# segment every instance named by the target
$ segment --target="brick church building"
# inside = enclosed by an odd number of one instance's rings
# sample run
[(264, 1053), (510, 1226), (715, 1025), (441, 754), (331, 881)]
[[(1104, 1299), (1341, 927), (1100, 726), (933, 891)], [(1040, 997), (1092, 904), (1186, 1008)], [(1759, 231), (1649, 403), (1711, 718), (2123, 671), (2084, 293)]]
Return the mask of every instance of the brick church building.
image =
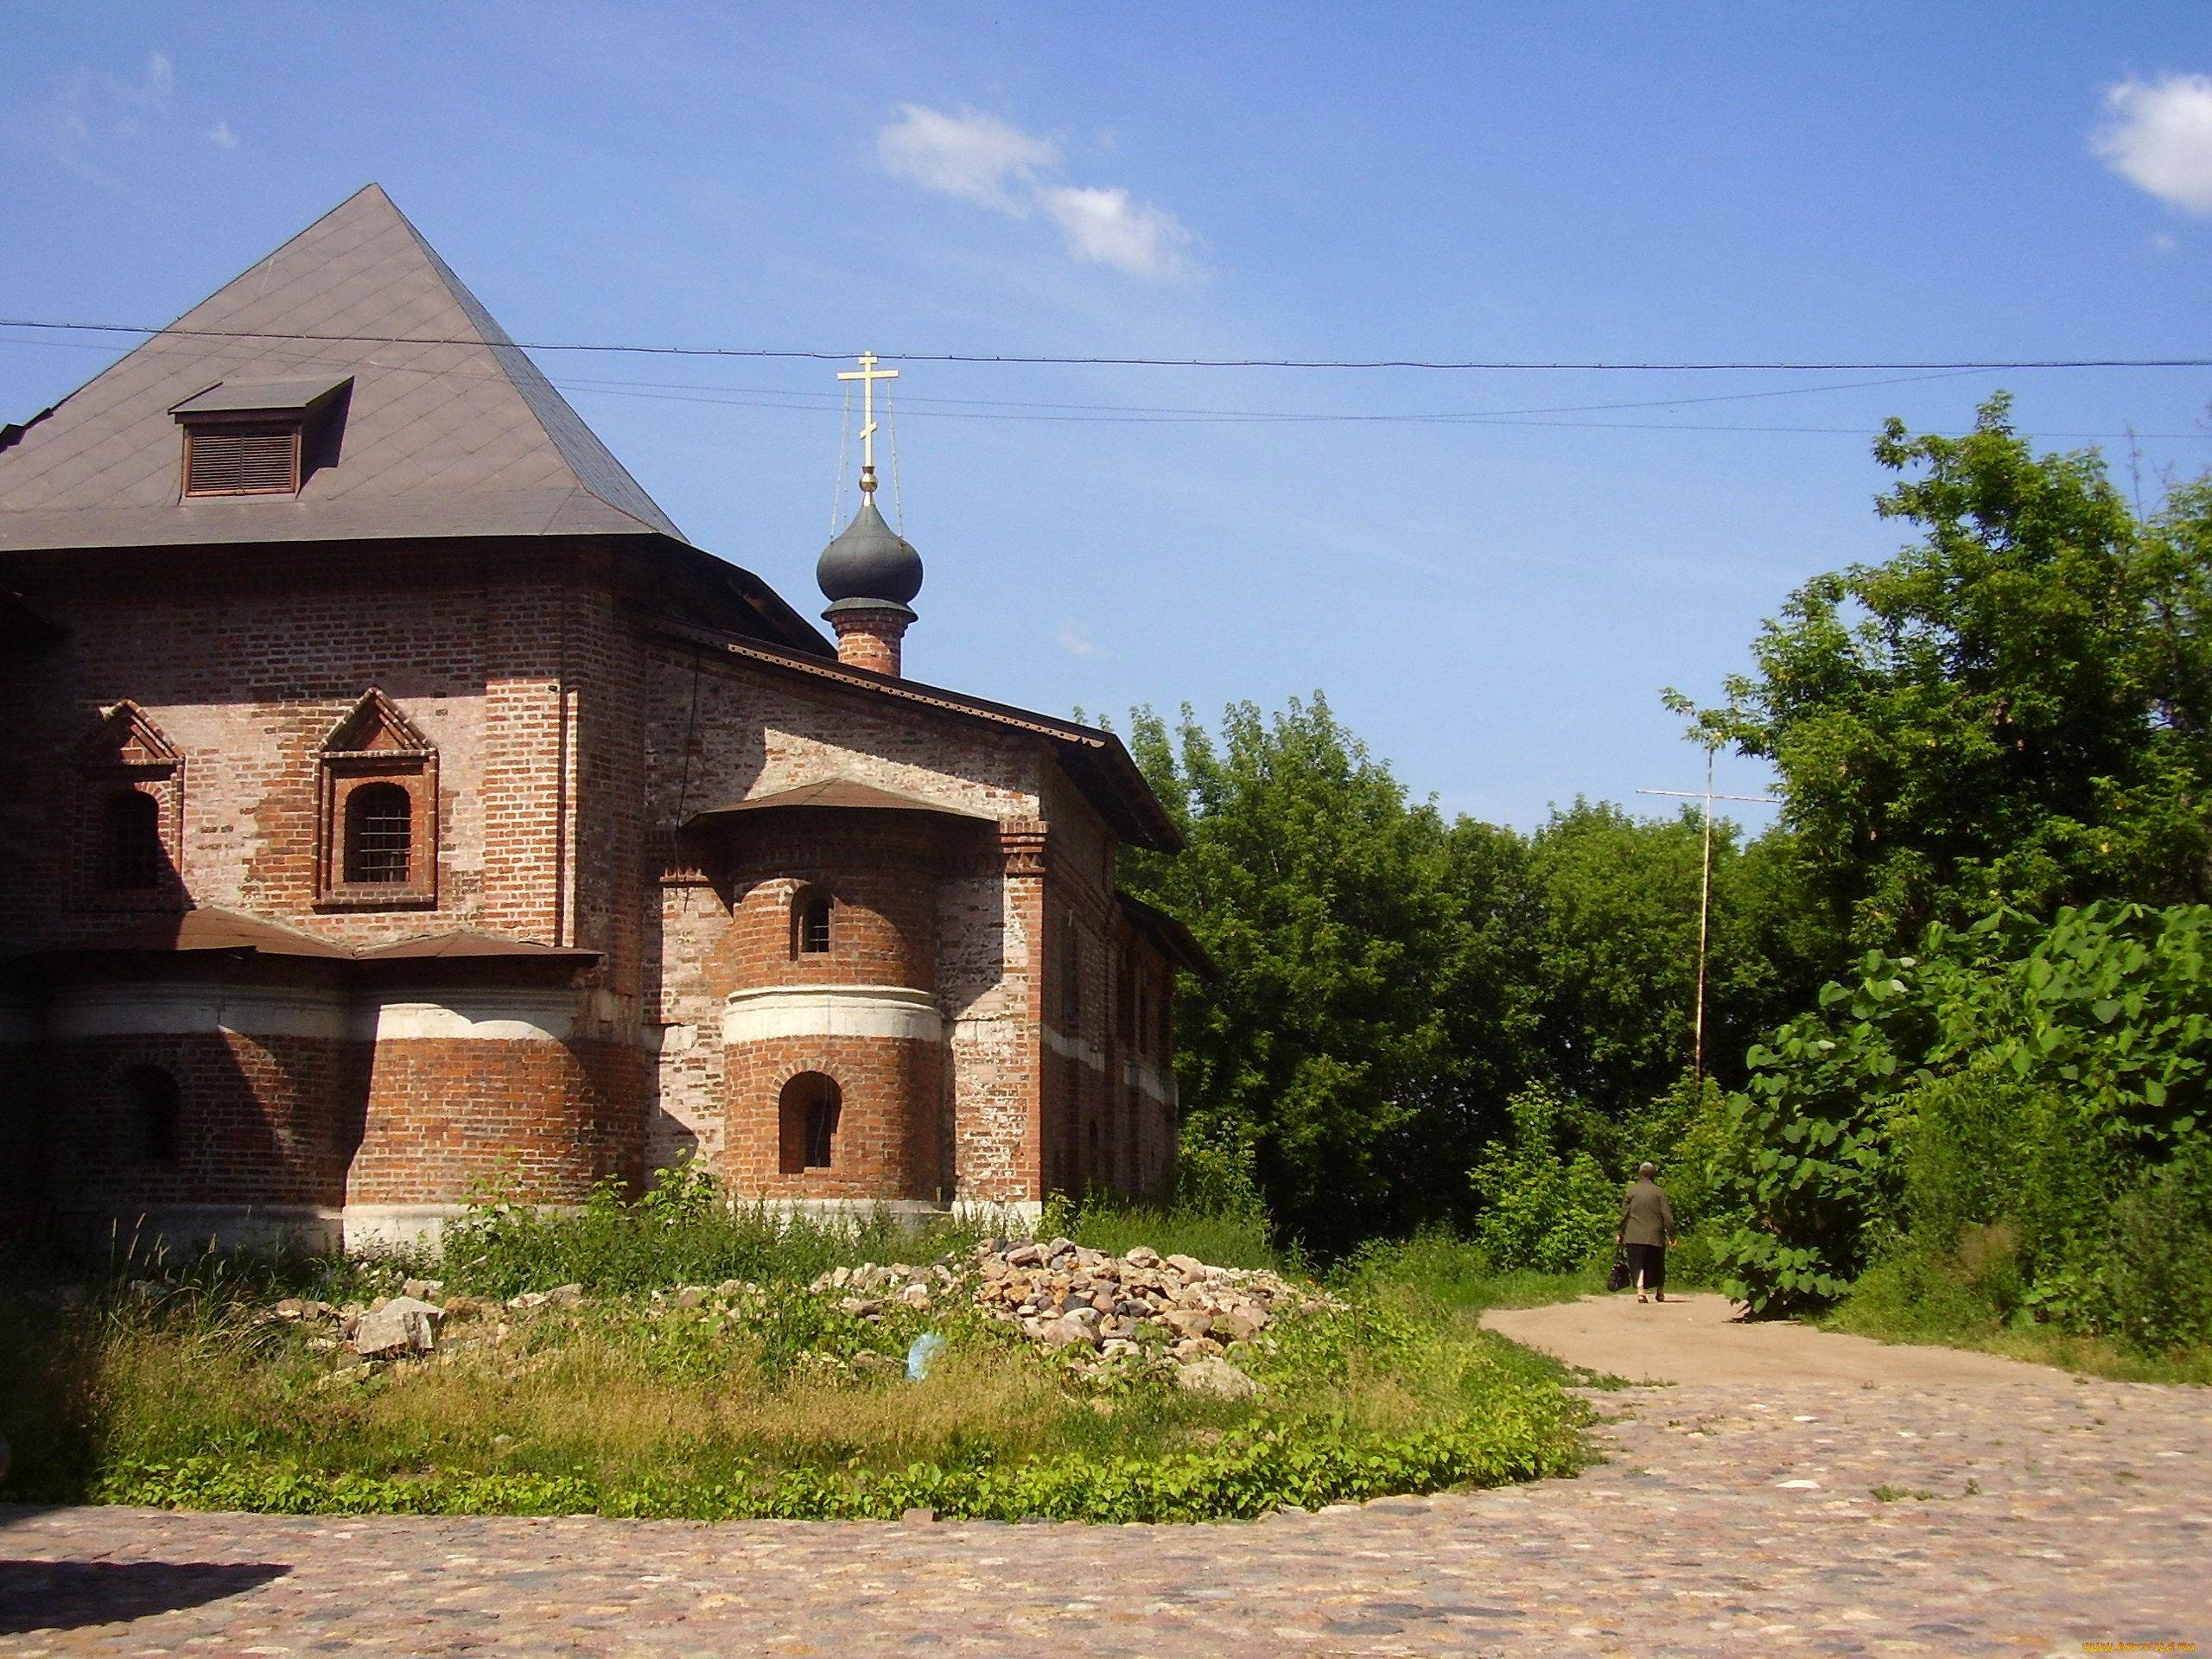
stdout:
[(1118, 848), (1176, 849), (1178, 832), (1114, 735), (905, 679), (899, 654), (922, 566), (866, 495), (819, 564), (834, 644), (757, 577), (690, 544), (378, 188), (370, 186), (53, 408), (0, 434), (0, 1212), (70, 1230), (330, 1245), (423, 1236), (486, 1185), (569, 1203), (608, 1174), (635, 1185), (690, 1147), (740, 1197), (807, 1202), (1033, 1204), (1054, 1190), (1155, 1188), (1170, 1169), (1176, 1122), (1168, 1020), (1176, 974), (1206, 960), (1177, 923), (1116, 889)]

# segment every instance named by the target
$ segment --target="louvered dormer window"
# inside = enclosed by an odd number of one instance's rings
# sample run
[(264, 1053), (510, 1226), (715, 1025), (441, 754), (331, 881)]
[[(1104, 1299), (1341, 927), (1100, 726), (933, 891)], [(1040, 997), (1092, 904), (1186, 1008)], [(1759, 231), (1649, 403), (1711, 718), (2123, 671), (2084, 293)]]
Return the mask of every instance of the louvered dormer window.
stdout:
[(298, 424), (257, 424), (235, 426), (210, 424), (186, 429), (185, 496), (210, 496), (296, 493), (300, 486), (301, 428)]
[(350, 377), (336, 379), (226, 380), (175, 406), (171, 412), (183, 430), (184, 450), (181, 494), (186, 498), (296, 494), (314, 472), (337, 461), (344, 415), (352, 384)]

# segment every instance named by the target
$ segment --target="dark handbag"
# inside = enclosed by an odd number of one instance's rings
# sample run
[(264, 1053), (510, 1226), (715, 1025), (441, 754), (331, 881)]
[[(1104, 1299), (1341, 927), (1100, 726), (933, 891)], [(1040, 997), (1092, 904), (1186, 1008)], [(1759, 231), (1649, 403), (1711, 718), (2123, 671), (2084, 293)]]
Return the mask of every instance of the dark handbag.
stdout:
[(1621, 1291), (1628, 1287), (1631, 1277), (1626, 1249), (1624, 1245), (1617, 1247), (1616, 1254), (1606, 1287), (1609, 1292)]

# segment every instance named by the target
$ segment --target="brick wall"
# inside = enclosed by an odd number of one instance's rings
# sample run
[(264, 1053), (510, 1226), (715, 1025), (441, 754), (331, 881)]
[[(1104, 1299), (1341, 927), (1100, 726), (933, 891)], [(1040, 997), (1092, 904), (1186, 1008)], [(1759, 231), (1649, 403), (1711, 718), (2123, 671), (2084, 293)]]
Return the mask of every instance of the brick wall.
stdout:
[(481, 1185), (501, 1185), (538, 1202), (581, 1201), (596, 1179), (611, 1173), (633, 1182), (640, 1174), (644, 1098), (642, 1066), (634, 1046), (585, 1041), (417, 1039), (378, 1042), (366, 1095), (363, 1139), (353, 1160), (345, 1196), (349, 1204), (461, 1204)]
[[(648, 730), (647, 844), (655, 849), (659, 943), (649, 1006), (660, 1033), (653, 1158), (691, 1144), (729, 1171), (773, 1169), (767, 1154), (738, 1149), (731, 1101), (759, 1101), (757, 1078), (778, 1069), (766, 1062), (741, 1086), (717, 1035), (730, 992), (787, 982), (892, 983), (931, 990), (946, 1026), (932, 1109), (915, 1112), (937, 1136), (930, 1159), (950, 1195), (976, 1201), (1039, 1198), (1042, 1083), (1038, 995), (1044, 840), (1036, 810), (1053, 762), (1041, 741), (831, 687), (819, 688), (709, 652), (655, 647)], [(722, 836), (679, 835), (677, 827), (700, 812), (834, 776), (940, 803), (991, 821), (918, 832), (851, 823), (900, 814), (764, 814), (794, 828), (747, 827), (734, 850)], [(790, 896), (810, 882), (852, 901), (858, 955), (851, 964), (794, 961), (787, 940)], [(918, 1179), (873, 1196), (930, 1196)], [(1077, 796), (1068, 810), (1096, 818)], [(1011, 843), (992, 831), (1014, 825)]]
[[(182, 893), (358, 947), (464, 928), (600, 951), (550, 1042), (407, 1038), (355, 1060), (207, 1032), (176, 1038), (224, 1155), (172, 1173), (99, 1167), (99, 1137), (73, 1143), (71, 1179), (134, 1203), (163, 1193), (385, 1204), (450, 1203), (501, 1166), (549, 1196), (575, 1196), (602, 1173), (635, 1179), (689, 1143), (745, 1179), (826, 1181), (851, 1196), (1034, 1199), (1053, 1185), (1154, 1166), (1170, 1133), (1135, 1122), (1103, 1026), (1071, 1039), (1092, 1073), (1048, 1118), (1050, 906), (1081, 917), (1096, 1007), (1105, 1008), (1116, 970), (1108, 913), (1114, 841), (1038, 737), (647, 638), (623, 602), (639, 572), (593, 544), (469, 543), (115, 552), (0, 571), (71, 634), (58, 648), (0, 655), (0, 952), (80, 941), (130, 921), (79, 892), (86, 742), (105, 707), (130, 697), (178, 758), (157, 787)], [(337, 908), (318, 898), (320, 751), (373, 686), (435, 752), (435, 898), (386, 908)], [(824, 1037), (810, 1060), (845, 1065), (850, 1157), (830, 1173), (785, 1179), (762, 1147), (763, 1096), (806, 1057), (791, 1049), (728, 1053), (721, 1026), (733, 993), (803, 983), (900, 987), (929, 1001), (940, 1036)], [(830, 777), (853, 779), (974, 815), (974, 821), (785, 813), (703, 837), (682, 827), (701, 811)], [(840, 947), (827, 963), (791, 955), (790, 899), (809, 883), (837, 899)], [(36, 1110), (58, 1121), (105, 1086), (92, 1050), (49, 1065)]]
[[(938, 1201), (950, 1196), (938, 1155), (940, 1139), (936, 1103), (943, 1098), (943, 1046), (938, 1042), (880, 1038), (795, 1037), (733, 1046), (727, 1059), (728, 1095), (725, 1173), (734, 1190), (747, 1197)], [(841, 1105), (830, 1166), (785, 1173), (780, 1106), (785, 1084), (805, 1072), (827, 1076), (838, 1084)]]
[[(55, 1107), (48, 1140), (56, 1208), (67, 1216), (124, 1216), (138, 1207), (181, 1205), (341, 1205), (345, 1198), (343, 1164), (351, 1100), (358, 1094), (359, 1046), (330, 1039), (213, 1032), (101, 1036), (50, 1043), (45, 1053), (46, 1096)], [(154, 1156), (127, 1083), (135, 1068), (154, 1068), (175, 1079), (179, 1089), (173, 1145), (165, 1156)]]

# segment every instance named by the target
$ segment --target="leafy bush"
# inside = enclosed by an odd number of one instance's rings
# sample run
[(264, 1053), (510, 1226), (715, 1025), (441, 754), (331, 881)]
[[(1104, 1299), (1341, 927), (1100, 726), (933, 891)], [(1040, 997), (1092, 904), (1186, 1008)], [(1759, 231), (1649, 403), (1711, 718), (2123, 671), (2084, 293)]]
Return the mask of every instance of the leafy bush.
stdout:
[(2121, 1198), (2113, 1209), (2111, 1256), (2105, 1277), (2111, 1327), (2138, 1350), (2154, 1352), (2190, 1343), (2212, 1340), (2212, 1182), (2206, 1179), (2210, 1160), (2201, 1155), (2158, 1171)]
[(1574, 1434), (1579, 1415), (1557, 1391), (1514, 1388), (1482, 1416), (1364, 1446), (1303, 1423), (1263, 1424), (1227, 1433), (1208, 1449), (1151, 1459), (1083, 1456), (1042, 1457), (1009, 1468), (916, 1465), (888, 1475), (787, 1468), (740, 1483), (695, 1485), (660, 1480), (612, 1488), (583, 1476), (446, 1474), (409, 1479), (344, 1472), (332, 1478), (282, 1466), (194, 1456), (172, 1463), (125, 1463), (101, 1478), (97, 1500), (172, 1508), (300, 1514), (571, 1514), (696, 1519), (897, 1519), (907, 1508), (930, 1507), (948, 1518), (1018, 1521), (1033, 1517), (1094, 1523), (1174, 1522), (1257, 1518), (1273, 1511), (1469, 1486), (1489, 1486), (1570, 1472), (1580, 1463)]
[(2024, 1314), (2078, 1331), (2107, 1331), (2139, 1345), (2184, 1340), (2205, 1324), (2178, 1265), (2212, 1248), (2197, 1171), (2212, 1153), (2212, 908), (2065, 910), (2045, 929), (2002, 912), (1960, 932), (1931, 930), (1923, 957), (1866, 957), (1853, 982), (1827, 987), (1820, 1011), (1792, 1022), (1752, 1056), (1752, 1083), (1727, 1106), (1741, 1140), (1719, 1193), (1747, 1217), (1721, 1247), (1732, 1292), (1765, 1312), (1830, 1303), (1870, 1267), (1883, 1272), (1869, 1289), (1890, 1298), (1905, 1283), (1972, 1299), (1991, 1319)]
[(1610, 1254), (1620, 1214), (1620, 1191), (1589, 1151), (1569, 1147), (1571, 1110), (1557, 1096), (1541, 1087), (1522, 1090), (1508, 1101), (1512, 1135), (1491, 1146), (1470, 1177), (1483, 1203), (1475, 1239), (1494, 1272), (1523, 1268), (1554, 1274), (1572, 1272)]
[(1215, 1114), (1187, 1113), (1179, 1131), (1175, 1178), (1175, 1208), (1189, 1215), (1214, 1217), (1265, 1226), (1268, 1214), (1257, 1177), (1256, 1154), (1249, 1128), (1243, 1122)]

